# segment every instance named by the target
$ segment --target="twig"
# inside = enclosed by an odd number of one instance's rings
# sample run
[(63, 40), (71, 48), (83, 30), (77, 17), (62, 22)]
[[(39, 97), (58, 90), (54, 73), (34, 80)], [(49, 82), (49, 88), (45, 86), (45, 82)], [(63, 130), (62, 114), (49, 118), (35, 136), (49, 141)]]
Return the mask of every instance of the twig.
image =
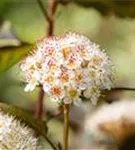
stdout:
[(53, 150), (57, 150), (56, 146), (54, 146), (54, 143), (46, 136), (44, 136), (45, 139), (50, 145), (53, 149)]
[(135, 91), (135, 88), (129, 87), (115, 87), (110, 90), (112, 91)]
[(56, 0), (48, 0), (47, 16), (46, 17), (48, 24), (48, 36), (52, 36), (54, 31), (54, 14), (56, 10), (57, 6), (57, 4)]
[(68, 150), (68, 142), (69, 128), (69, 105), (67, 104), (63, 104), (63, 108), (64, 118), (64, 128), (63, 135), (64, 133), (63, 140), (63, 150)]
[(35, 111), (34, 116), (36, 119), (41, 119), (43, 110), (43, 102), (44, 96), (44, 92), (41, 86), (40, 89), (39, 96), (38, 100)]
[(43, 5), (41, 0), (37, 0), (38, 3), (46, 19), (48, 23), (48, 27), (47, 32), (48, 30), (47, 34), (48, 36), (52, 36), (53, 35), (54, 25), (54, 14), (56, 10), (57, 4), (58, 3), (54, 0), (48, 0), (48, 5), (47, 12)]

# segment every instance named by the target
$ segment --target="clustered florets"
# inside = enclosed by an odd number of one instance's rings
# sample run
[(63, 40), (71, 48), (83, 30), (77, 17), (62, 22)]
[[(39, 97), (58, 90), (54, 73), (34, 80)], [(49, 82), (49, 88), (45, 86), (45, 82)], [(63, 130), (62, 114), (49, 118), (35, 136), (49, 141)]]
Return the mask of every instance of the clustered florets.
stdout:
[(33, 130), (30, 128), (26, 126), (18, 120), (12, 116), (7, 115), (9, 114), (5, 114), (2, 112), (0, 112), (0, 150), (37, 150), (39, 146), (38, 145), (38, 141), (34, 134), (35, 134)]
[(42, 85), (44, 92), (51, 96), (52, 99), (59, 102), (68, 103), (76, 103), (80, 101), (80, 97), (83, 94), (84, 97), (91, 99), (92, 103), (95, 105), (100, 94), (101, 89), (110, 89), (112, 86), (112, 66), (110, 61), (107, 56), (104, 52), (100, 50), (99, 46), (93, 43), (86, 37), (80, 34), (76, 33), (69, 32), (62, 36), (57, 36), (47, 37), (37, 42), (37, 48), (33, 51), (31, 55), (27, 56), (22, 62), (20, 66), (22, 71), (24, 71), (27, 83), (28, 83), (24, 91), (32, 91), (38, 85)]

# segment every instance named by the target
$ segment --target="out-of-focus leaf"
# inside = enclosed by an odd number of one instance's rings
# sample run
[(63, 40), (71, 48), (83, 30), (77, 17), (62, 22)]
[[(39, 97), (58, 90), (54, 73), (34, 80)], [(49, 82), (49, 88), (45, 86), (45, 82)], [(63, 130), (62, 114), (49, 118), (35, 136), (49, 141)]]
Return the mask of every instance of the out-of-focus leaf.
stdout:
[[(37, 0), (13, 0), (11, 1), (10, 2), (10, 6), (11, 6), (7, 13), (6, 11), (4, 15), (4, 19), (8, 20), (11, 22), (13, 31), (22, 42), (31, 43), (33, 43), (38, 39), (44, 36), (45, 35), (46, 23), (46, 19), (43, 14), (37, 2)], [(48, 1), (46, 0), (41, 1), (45, 4)]]
[[(92, 38), (98, 31), (98, 27), (100, 26), (101, 18), (100, 14), (96, 11), (95, 10), (90, 8), (86, 9), (80, 6), (76, 5), (72, 3), (68, 3), (70, 4), (66, 6), (67, 7), (60, 5), (58, 8), (56, 12), (55, 29), (55, 33), (58, 34), (63, 34), (64, 32), (71, 31), (75, 31), (80, 32)], [(85, 26), (84, 28), (84, 24), (85, 22)], [(67, 20), (68, 17), (68, 22)], [(83, 18), (82, 16), (83, 14)]]
[(63, 5), (67, 5), (71, 0), (56, 0), (57, 2)]
[(17, 107), (8, 105), (9, 104), (0, 103), (0, 109), (5, 113), (15, 117), (17, 119), (24, 123), (35, 130), (39, 135), (46, 136), (47, 131), (47, 127), (44, 121), (39, 120), (34, 118), (33, 117), (31, 114), (24, 110)]
[(121, 17), (129, 17), (134, 18), (135, 16), (135, 1), (129, 0), (128, 1), (122, 0), (114, 1), (112, 0), (113, 6), (113, 10), (115, 15)]
[(135, 17), (135, 1), (131, 0), (125, 1), (127, 0), (72, 0), (76, 3), (87, 8), (90, 7), (92, 7), (96, 9), (102, 13), (103, 15), (107, 15), (111, 13), (115, 14), (116, 16), (123, 17)]
[(0, 0), (0, 24), (3, 18), (4, 13), (7, 12), (10, 7), (10, 5), (9, 5), (11, 0)]
[(13, 46), (5, 48), (0, 48), (0, 72), (6, 71), (7, 69), (16, 63), (25, 55), (29, 52), (32, 46), (33, 45), (28, 44), (24, 44), (18, 47)]
[(73, 0), (74, 2), (86, 8), (92, 7), (96, 9), (101, 12), (101, 13), (105, 15), (105, 13), (106, 15), (109, 10), (110, 8), (110, 5), (113, 3), (109, 0), (110, 1), (106, 0), (76, 0), (78, 1), (74, 0)]

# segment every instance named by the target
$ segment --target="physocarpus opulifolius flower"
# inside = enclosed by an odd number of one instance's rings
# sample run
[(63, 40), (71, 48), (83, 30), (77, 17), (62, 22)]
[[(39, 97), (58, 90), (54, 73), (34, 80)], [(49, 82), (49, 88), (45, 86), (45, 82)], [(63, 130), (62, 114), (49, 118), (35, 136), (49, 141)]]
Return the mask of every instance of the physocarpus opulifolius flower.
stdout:
[(33, 50), (32, 54), (28, 56), (22, 61), (20, 66), (25, 75), (26, 82), (28, 83), (24, 91), (30, 91), (34, 90), (37, 85), (42, 85), (44, 92), (51, 96), (52, 99), (58, 102), (68, 103), (77, 103), (81, 101), (80, 95), (90, 99), (94, 105), (97, 101), (100, 95), (101, 90), (108, 89), (112, 88), (112, 82), (113, 78), (112, 67), (111, 63), (108, 57), (105, 52), (100, 50), (99, 46), (91, 42), (88, 38), (83, 35), (73, 32), (69, 32), (61, 36), (57, 36), (47, 37), (37, 42), (37, 46), (35, 50)]

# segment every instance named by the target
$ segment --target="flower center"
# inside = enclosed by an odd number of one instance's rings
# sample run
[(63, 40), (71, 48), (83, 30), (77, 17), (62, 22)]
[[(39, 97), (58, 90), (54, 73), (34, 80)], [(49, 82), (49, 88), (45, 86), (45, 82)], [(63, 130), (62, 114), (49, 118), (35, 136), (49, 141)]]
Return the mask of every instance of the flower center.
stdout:
[(79, 74), (76, 74), (75, 78), (76, 82), (80, 82), (82, 80), (82, 76), (81, 73), (77, 73)]
[(77, 93), (78, 92), (74, 89), (70, 89), (68, 92), (69, 97), (73, 97), (72, 98), (76, 97)]
[(46, 82), (51, 83), (54, 81), (53, 77), (52, 76), (48, 76), (45, 80)]
[(60, 87), (54, 86), (56, 87), (52, 87), (51, 90), (52, 95), (57, 96), (59, 96), (61, 93)]
[(102, 58), (96, 56), (94, 57), (90, 60), (90, 64), (91, 63), (95, 65), (100, 65), (98, 64), (102, 62)]
[(68, 48), (63, 48), (62, 51), (62, 53), (64, 57), (65, 58), (69, 57), (68, 56), (71, 52), (72, 51)]
[(50, 70), (52, 70), (56, 68), (56, 67), (55, 63), (51, 60), (48, 62), (48, 66)]
[(36, 66), (40, 69), (42, 68), (42, 66), (41, 62), (36, 62)]
[(68, 74), (64, 73), (62, 73), (60, 77), (60, 80), (63, 82), (68, 82), (69, 81), (69, 77)]

